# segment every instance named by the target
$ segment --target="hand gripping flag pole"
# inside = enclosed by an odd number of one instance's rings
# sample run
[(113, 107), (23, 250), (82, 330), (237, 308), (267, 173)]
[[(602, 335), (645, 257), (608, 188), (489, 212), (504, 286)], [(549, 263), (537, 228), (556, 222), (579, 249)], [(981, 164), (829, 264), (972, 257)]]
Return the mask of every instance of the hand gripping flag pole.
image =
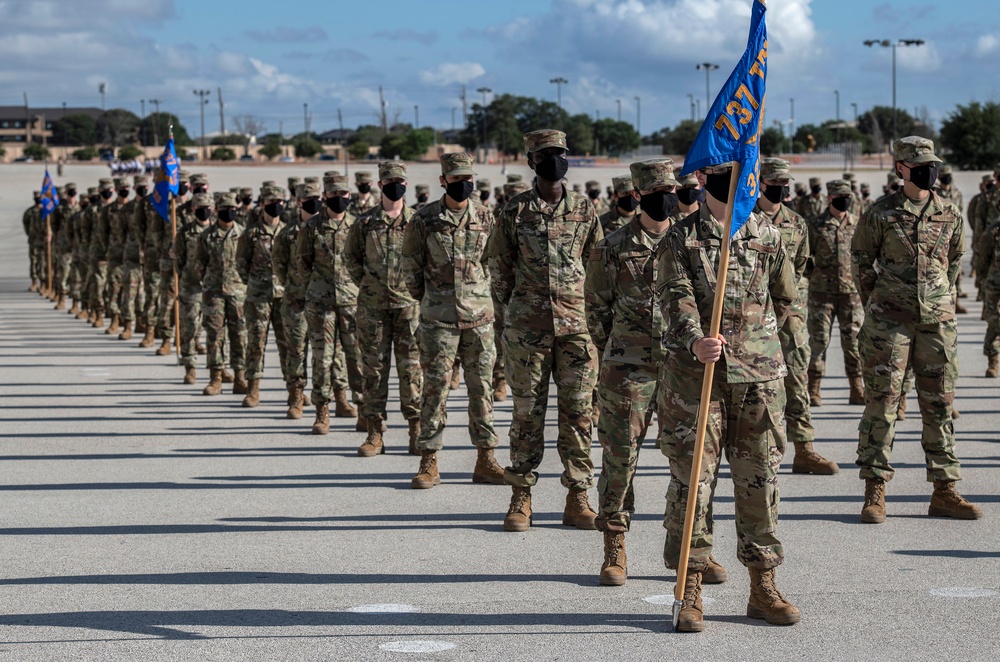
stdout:
[[(719, 334), (725, 296), (731, 240), (748, 219), (758, 196), (759, 170), (759, 138), (763, 123), (767, 60), (766, 11), (765, 0), (754, 0), (747, 47), (742, 57), (713, 104), (685, 160), (682, 173), (686, 174), (702, 168), (733, 162), (725, 211), (723, 240), (720, 248), (713, 305), (707, 337), (716, 338)], [(702, 464), (716, 363), (706, 363), (704, 371), (692, 465), (688, 485), (684, 525), (678, 562), (673, 608), (673, 623), (676, 628), (683, 603), (685, 585), (701, 480)]]

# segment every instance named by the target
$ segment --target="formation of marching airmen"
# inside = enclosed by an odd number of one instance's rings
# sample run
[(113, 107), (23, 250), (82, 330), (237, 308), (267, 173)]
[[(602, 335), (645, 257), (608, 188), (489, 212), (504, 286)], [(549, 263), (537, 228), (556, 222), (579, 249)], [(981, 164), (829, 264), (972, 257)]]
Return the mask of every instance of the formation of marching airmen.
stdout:
[[(502, 528), (521, 532), (532, 526), (532, 488), (538, 481), (550, 379), (556, 384), (561, 481), (567, 492), (562, 524), (605, 534), (600, 584), (623, 585), (627, 576), (625, 539), (634, 511), (633, 477), (653, 411), (657, 411), (657, 445), (670, 461), (664, 561), (677, 568), (705, 364), (715, 363), (715, 377), (679, 631), (702, 631), (702, 583), (725, 583), (728, 572), (712, 557), (712, 500), (724, 451), (734, 482), (738, 558), (752, 577), (747, 615), (778, 625), (799, 622), (799, 610), (776, 588), (775, 571), (784, 555), (777, 533), (777, 470), (790, 440), (794, 473), (832, 475), (840, 469), (816, 451), (810, 409), (821, 406), (827, 349), (837, 320), (852, 405), (862, 405), (857, 454), (864, 491), (861, 521), (884, 522), (895, 421), (906, 416), (906, 393), (916, 386), (931, 496), (928, 515), (975, 520), (982, 512), (959, 494), (960, 465), (955, 453), (956, 313), (962, 313), (961, 260), (965, 249), (961, 194), (928, 140), (909, 136), (893, 143), (894, 170), (878, 200), (849, 173), (832, 181), (795, 182), (788, 161), (762, 159), (758, 207), (733, 238), (719, 337), (707, 337), (730, 182), (729, 163), (682, 176), (667, 157), (639, 161), (613, 180), (606, 199), (594, 180), (580, 193), (564, 184), (568, 168), (565, 133), (538, 129), (523, 136), (534, 183), (511, 174), (501, 189), (475, 177), (472, 156), (456, 152), (441, 156), (440, 198), (418, 184), (416, 206), (406, 206), (407, 170), (402, 162), (382, 162), (376, 176), (357, 171), (354, 182), (337, 172), (251, 188), (212, 192), (206, 175), (181, 171), (175, 230), (153, 210), (149, 177), (103, 179), (83, 193), (73, 182), (62, 185), (57, 209), (43, 222), (39, 200), (23, 214), (31, 255), (31, 287), (81, 319), (124, 341), (141, 334), (140, 345), (164, 357), (177, 350), (185, 384), (195, 384), (202, 354), (210, 375), (203, 394), (218, 397), (229, 382), (245, 408), (259, 406), (267, 340), (273, 331), (287, 394), (287, 418), (300, 419), (306, 406), (315, 407), (314, 434), (329, 434), (331, 416), (356, 418), (361, 457), (383, 455), (390, 366), (395, 358), (401, 411), (409, 424), (409, 453), (420, 457), (412, 487), (425, 490), (440, 483), (437, 452), (443, 448), (447, 397), (463, 372), (468, 391), (469, 436), (478, 451), (472, 482), (511, 486), (511, 501)], [(1000, 189), (989, 175), (969, 205), (976, 290), (985, 303), (987, 377), (997, 377), (1000, 348)], [(493, 405), (506, 399), (512, 393), (509, 464), (497, 462)], [(603, 451), (596, 512), (587, 498), (596, 478), (590, 449), (595, 426)]]

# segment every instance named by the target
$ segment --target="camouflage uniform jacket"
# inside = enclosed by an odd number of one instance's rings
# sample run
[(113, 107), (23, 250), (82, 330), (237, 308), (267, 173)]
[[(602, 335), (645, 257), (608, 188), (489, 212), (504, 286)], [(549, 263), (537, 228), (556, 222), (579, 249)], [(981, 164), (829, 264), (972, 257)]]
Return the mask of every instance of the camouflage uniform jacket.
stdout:
[(72, 219), (80, 210), (79, 204), (73, 203), (63, 202), (57, 206), (52, 215), (52, 221), (53, 239), (54, 247), (60, 252), (66, 253), (72, 251)]
[(966, 217), (970, 226), (973, 231), (973, 237), (975, 238), (978, 232), (976, 225), (978, 214), (978, 206), (985, 198), (985, 194), (981, 191), (972, 197), (967, 208), (967, 213)]
[(495, 319), (486, 253), (486, 244), (494, 225), (494, 217), (488, 208), (471, 199), (463, 211), (449, 210), (443, 197), (430, 203), (415, 214), (405, 231), (402, 246), (403, 272), (410, 295), (421, 304), (421, 322), (430, 326), (469, 329), (492, 323)]
[(182, 226), (173, 238), (173, 248), (172, 252), (176, 257), (176, 265), (179, 281), (179, 287), (182, 292), (194, 294), (201, 292), (202, 286), (196, 259), (201, 235), (214, 224), (209, 221), (203, 226), (196, 221), (191, 221)]
[(281, 222), (285, 224), (286, 226), (298, 223), (301, 217), (300, 210), (297, 200), (293, 196), (292, 200), (288, 201), (280, 217)]
[(169, 221), (164, 220), (152, 205), (151, 195), (147, 197), (138, 207), (136, 213), (140, 217), (145, 229), (143, 250), (144, 264), (148, 269), (160, 270), (160, 257), (164, 239), (170, 233)]
[(595, 212), (599, 217), (607, 213), (611, 210), (611, 206), (607, 200), (599, 198), (596, 200), (590, 200), (588, 196), (589, 199), (595, 210)]
[(226, 296), (242, 296), (246, 294), (246, 288), (237, 269), (237, 248), (242, 229), (234, 223), (227, 231), (215, 223), (200, 234), (196, 256), (196, 273), (200, 278), (204, 292), (211, 294), (220, 294)]
[(964, 199), (960, 190), (953, 184), (946, 190), (939, 185), (934, 188), (934, 192), (942, 199), (955, 205), (961, 212), (964, 208)]
[(40, 248), (44, 248), (47, 243), (47, 233), (46, 220), (42, 218), (40, 207), (32, 210), (30, 219), (31, 231), (31, 235), (33, 238), (33, 246)]
[(349, 213), (358, 218), (365, 213), (374, 209), (381, 207), (381, 194), (377, 189), (373, 188), (370, 192), (368, 199), (363, 202), (357, 193), (350, 194), (350, 204), (348, 210)]
[(619, 213), (617, 205), (600, 216), (599, 219), (603, 231), (606, 236), (626, 225), (639, 214), (638, 210), (633, 214), (629, 216), (623, 216)]
[(594, 342), (604, 361), (659, 368), (665, 358), (663, 338), (666, 328), (656, 293), (656, 277), (667, 233), (658, 242), (643, 228), (637, 214), (627, 225), (609, 235), (591, 251), (587, 268), (586, 291), (588, 325)]
[(984, 192), (976, 208), (976, 218), (969, 221), (973, 224), (974, 233), (978, 230), (979, 234), (983, 232), (997, 220), (1000, 219), (1000, 210), (998, 210), (997, 205), (1000, 200), (1000, 187), (995, 187)]
[(121, 203), (121, 198), (117, 196), (112, 203), (104, 207), (102, 216), (107, 228), (107, 260), (112, 263), (118, 264), (122, 262), (124, 255), (127, 215), (126, 207), (130, 206), (129, 202)]
[(965, 251), (961, 212), (932, 192), (926, 202), (912, 202), (900, 191), (876, 202), (859, 222), (852, 241), (852, 273), (856, 285), (869, 314), (882, 315), (891, 320), (931, 324), (954, 319), (955, 313), (952, 297), (952, 290), (959, 273), (961, 257)]
[(514, 196), (501, 212), (488, 246), (488, 255), (495, 260), (497, 277), (494, 281), (494, 292), (498, 301), (508, 306), (506, 322), (508, 326), (557, 335), (588, 333), (584, 289), (587, 263), (590, 251), (605, 236), (593, 206), (586, 197), (564, 188), (562, 199), (553, 207), (542, 200), (535, 188)]
[(108, 217), (106, 211), (112, 204), (106, 204), (98, 203), (97, 208), (94, 213), (94, 219), (93, 226), (88, 254), (89, 260), (93, 262), (106, 262), (108, 259), (108, 251), (110, 227)]
[(285, 226), (277, 219), (274, 224), (258, 223), (249, 228), (244, 228), (237, 245), (237, 269), (242, 280), (247, 287), (247, 302), (256, 303), (266, 303), (283, 296), (283, 289), (274, 276), (272, 260), (275, 241), (277, 236)]
[(339, 221), (331, 219), (325, 209), (307, 223), (299, 235), (299, 259), (308, 285), (306, 299), (330, 307), (357, 306), (359, 288), (348, 271), (346, 247), (351, 230), (357, 220), (349, 212)]
[(22, 220), (23, 228), (30, 244), (34, 243), (34, 239), (32, 231), (32, 219), (37, 207), (33, 205), (23, 211)]
[[(173, 231), (172, 225), (168, 223), (162, 227), (164, 234), (160, 242), (161, 248), (159, 255), (159, 267), (161, 274), (169, 273), (174, 269), (176, 243), (172, 237)], [(181, 229), (190, 223), (196, 224), (196, 219), (189, 200), (176, 207), (175, 214), (177, 226), (177, 233), (179, 237)], [(195, 254), (191, 253), (192, 259)], [(212, 218), (211, 223), (216, 219)]]
[(850, 294), (858, 292), (852, 276), (851, 257), (851, 244), (858, 225), (858, 218), (850, 212), (846, 212), (844, 218), (838, 221), (828, 210), (809, 223), (809, 229), (812, 269), (809, 279), (809, 291), (819, 293)]
[(74, 235), (74, 255), (79, 259), (86, 259), (89, 254), (89, 247), (96, 217), (97, 205), (91, 204), (85, 208), (80, 210), (73, 221)]
[(253, 221), (256, 221), (257, 215), (252, 213), (255, 208), (241, 205), (236, 208), (236, 216), (235, 223), (241, 226), (245, 230), (251, 227)]
[[(778, 334), (797, 296), (793, 268), (784, 251), (778, 231), (754, 213), (732, 239), (720, 329), (720, 334), (728, 341), (717, 373), (729, 384), (763, 382), (784, 378), (786, 370)], [(713, 306), (719, 254), (724, 230), (723, 224), (713, 217), (706, 205), (670, 229), (659, 267), (657, 289), (666, 327), (664, 341), (668, 352), (675, 357), (685, 380), (701, 366), (692, 352), (693, 343), (707, 335)]]
[(798, 214), (785, 204), (781, 204), (773, 218), (758, 207), (754, 210), (760, 217), (764, 219), (778, 231), (787, 257), (793, 269), (798, 296), (789, 314), (805, 317), (808, 297), (808, 281), (805, 277), (810, 254), (810, 243), (809, 232), (806, 221)]
[(155, 216), (160, 217), (153, 208), (148, 197), (131, 201), (131, 212), (127, 214), (126, 219), (127, 228), (125, 250), (125, 261), (132, 263), (142, 263), (144, 258), (144, 251), (147, 241), (146, 237), (149, 227), (149, 219), (146, 214), (147, 209)]
[(373, 309), (391, 309), (404, 308), (420, 303), (410, 293), (403, 274), (402, 259), (403, 238), (406, 227), (412, 220), (414, 213), (412, 209), (406, 206), (395, 220), (389, 218), (380, 205), (359, 217), (351, 228), (346, 245), (347, 265), (352, 278), (359, 287), (359, 304)]
[(822, 195), (816, 196), (810, 194), (801, 198), (795, 211), (808, 222), (819, 216), (828, 205), (826, 198)]
[(281, 291), (284, 298), (296, 301), (304, 301), (306, 297), (306, 277), (301, 267), (301, 262), (299, 254), (299, 235), (305, 223), (298, 217), (295, 222), (285, 225), (275, 237), (272, 250), (272, 262), (273, 280), (275, 291)]
[(973, 265), (982, 283), (996, 292), (1000, 293), (1000, 220), (981, 233), (976, 248), (975, 260)]

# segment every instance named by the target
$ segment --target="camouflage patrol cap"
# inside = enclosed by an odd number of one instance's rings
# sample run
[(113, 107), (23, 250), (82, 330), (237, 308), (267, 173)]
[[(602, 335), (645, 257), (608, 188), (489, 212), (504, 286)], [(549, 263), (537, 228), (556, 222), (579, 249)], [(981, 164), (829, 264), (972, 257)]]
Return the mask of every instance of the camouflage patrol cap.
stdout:
[(117, 177), (113, 179), (114, 183), (114, 188), (119, 189), (124, 188), (128, 188), (130, 185), (126, 177)]
[(490, 180), (486, 179), (477, 179), (476, 182), (476, 189), (481, 192), (489, 192), (491, 189), (491, 184)]
[(262, 182), (261, 187), (262, 189), (268, 187), (275, 187), (277, 186), (276, 181), (272, 180), (266, 180)]
[(902, 181), (899, 177), (895, 172), (887, 173), (887, 182), (889, 185), (898, 184)]
[(860, 189), (862, 192), (871, 190), (871, 185), (865, 182), (860, 184)]
[(700, 184), (694, 172), (681, 176), (682, 168), (677, 167), (674, 171), (674, 174), (679, 186), (682, 188), (700, 188)]
[(282, 187), (274, 186), (265, 186), (261, 188), (261, 200), (274, 199), (285, 199), (285, 192)]
[(304, 184), (305, 183), (313, 183), (320, 184), (321, 182), (321, 178), (316, 176), (308, 176), (303, 179)]
[(94, 196), (99, 194), (99, 188), (97, 187), (88, 187), (87, 190), (87, 195), (90, 196)]
[(601, 183), (595, 180), (590, 180), (585, 183), (585, 187), (588, 192), (596, 190), (599, 191), (601, 190)]
[(134, 176), (134, 185), (137, 186), (143, 185), (148, 186), (150, 182), (150, 178), (147, 175), (142, 174)]
[(631, 174), (625, 175), (614, 176), (612, 179), (613, 192), (616, 194), (628, 193), (635, 190)]
[(842, 179), (848, 182), (852, 182), (856, 181), (856, 177), (855, 173), (847, 171), (843, 173)]
[(190, 182), (191, 186), (208, 185), (208, 178), (207, 174), (203, 173), (195, 173), (190, 176)]
[(822, 181), (820, 177), (810, 177), (809, 180), (809, 187), (822, 185)]
[(398, 161), (384, 161), (379, 164), (378, 168), (379, 180), (383, 181), (396, 178), (402, 179), (406, 179), (406, 167), (405, 163)]
[(892, 150), (895, 160), (910, 163), (919, 164), (933, 162), (942, 162), (934, 153), (934, 142), (928, 139), (916, 136), (908, 136), (895, 141)]
[(292, 176), (287, 178), (288, 186), (290, 190), (295, 191), (297, 186), (302, 182), (301, 178), (296, 176)]
[(506, 183), (514, 183), (523, 181), (523, 176), (518, 173), (511, 173), (507, 175)]
[(797, 192), (803, 192), (807, 191), (807, 187), (805, 183), (803, 182), (796, 182), (794, 186), (794, 190)]
[(98, 187), (101, 191), (114, 189), (114, 180), (111, 178), (100, 178)]
[(218, 207), (234, 207), (238, 206), (237, 198), (235, 194), (231, 192), (223, 192), (219, 197), (217, 204)]
[(212, 197), (207, 193), (198, 193), (193, 195), (192, 202), (192, 207), (213, 207), (213, 202)]
[(729, 173), (732, 169), (734, 162), (728, 162), (706, 167), (701, 169), (704, 174), (724, 174)]
[(322, 191), (321, 186), (318, 182), (303, 182), (296, 187), (296, 195), (298, 199), (305, 199), (315, 197), (320, 197)]
[(636, 190), (641, 191), (667, 186), (677, 186), (678, 183), (674, 176), (674, 165), (672, 160), (668, 158), (655, 158), (641, 161), (630, 164), (630, 170), (633, 183)]
[(553, 147), (567, 150), (566, 135), (564, 132), (551, 129), (542, 129), (523, 134), (526, 152), (531, 153)]
[(949, 174), (953, 174), (953, 169), (951, 165), (943, 165), (939, 170), (939, 175)]
[(493, 186), (493, 191), (494, 197), (499, 198), (503, 195), (503, 187), (501, 186), (495, 186), (494, 188)]
[(794, 180), (790, 173), (790, 165), (788, 161), (779, 158), (769, 157), (760, 160), (760, 180)]
[(185, 170), (178, 170), (178, 178), (179, 182), (188, 183), (190, 182), (190, 175), (189, 171)]
[(216, 192), (212, 192), (213, 200), (217, 206), (223, 194), (223, 192), (219, 191), (214, 191)]
[(415, 188), (417, 195), (429, 194), (429, 186), (425, 184), (418, 184)]
[(250, 187), (241, 187), (238, 191), (238, 195), (242, 197), (251, 196), (253, 195), (253, 189)]
[(369, 171), (356, 171), (355, 176), (355, 184), (372, 183), (372, 173)]
[(340, 175), (339, 171), (330, 170), (332, 171), (325, 171), (323, 174), (323, 178), (326, 179), (326, 178)]
[(326, 193), (341, 193), (350, 191), (350, 184), (347, 176), (337, 173), (328, 177), (324, 176), (323, 188)]
[(229, 192), (234, 194), (238, 194), (240, 187), (236, 186), (229, 188)]
[(64, 188), (69, 189), (77, 189), (78, 187), (76, 183), (74, 182), (66, 182), (68, 183), (64, 184)]
[(993, 181), (993, 176), (989, 174), (982, 176), (982, 182), (985, 183), (989, 183)]
[(522, 180), (523, 181), (507, 182), (503, 187), (504, 196), (508, 199), (521, 193), (531, 189), (530, 185)]
[(581, 184), (575, 182), (572, 186), (572, 190), (577, 193), (582, 192), (582, 188)]
[(826, 186), (828, 195), (832, 196), (851, 195), (852, 192), (850, 184), (847, 180), (841, 179), (827, 181)]

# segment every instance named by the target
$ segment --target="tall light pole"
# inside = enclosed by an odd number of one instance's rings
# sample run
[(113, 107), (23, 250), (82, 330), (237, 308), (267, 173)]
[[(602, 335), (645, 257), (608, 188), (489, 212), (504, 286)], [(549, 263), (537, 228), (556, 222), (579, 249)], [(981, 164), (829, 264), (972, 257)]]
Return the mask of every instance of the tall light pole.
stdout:
[(304, 111), (304, 135), (308, 136), (310, 129), (309, 125), (308, 108), (308, 104), (306, 101), (303, 105)]
[(98, 90), (101, 97), (101, 105), (102, 111), (105, 110), (105, 98), (107, 90), (107, 84), (103, 82), (98, 85)]
[(858, 104), (854, 102), (850, 104), (853, 110), (853, 113), (854, 123), (857, 124), (858, 118)]
[(165, 100), (157, 98), (147, 100), (155, 109), (156, 117), (153, 122), (154, 142), (154, 147), (158, 147), (158, 122), (160, 118), (160, 105)]
[(477, 92), (481, 93), (483, 101), (482, 107), (483, 125), (483, 148), (486, 149), (487, 139), (487, 113), (486, 94), (492, 93), (492, 89), (487, 87), (477, 88)]
[(840, 94), (839, 90), (833, 90), (836, 98), (836, 108), (835, 119), (839, 124), (840, 118)]
[(456, 119), (455, 121), (456, 113), (456, 107), (452, 107), (451, 110), (451, 119), (452, 130), (453, 132), (456, 128)]
[(419, 107), (416, 103), (414, 106), (415, 118), (415, 123), (414, 127), (415, 129), (419, 129), (420, 128), (419, 117)]
[(710, 90), (710, 72), (719, 69), (719, 65), (709, 62), (706, 62), (696, 65), (696, 70), (704, 70), (706, 75), (706, 111), (711, 107)]
[(795, 107), (794, 98), (790, 98), (790, 131), (794, 136), (795, 130)]
[(641, 104), (639, 96), (635, 96), (634, 99), (636, 103), (636, 132), (641, 136), (640, 120), (640, 116)]
[(195, 89), (192, 93), (199, 97), (200, 115), (201, 137), (202, 158), (207, 160), (207, 155), (205, 139), (205, 132), (204, 109), (209, 102), (206, 97), (210, 95), (211, 91), (209, 90)]
[(144, 148), (147, 142), (145, 134), (145, 121), (146, 117), (145, 110), (145, 99), (140, 100), (141, 107), (142, 129), (140, 132), (140, 138), (141, 144)]
[(550, 79), (550, 83), (555, 84), (557, 88), (557, 104), (561, 110), (562, 107), (561, 100), (561, 86), (570, 82), (562, 76)]
[(864, 40), (864, 45), (869, 47), (878, 46), (884, 47), (892, 49), (892, 108), (893, 112), (892, 119), (892, 132), (891, 137), (894, 142), (897, 136), (896, 81), (896, 52), (897, 46), (911, 46), (918, 47), (924, 45), (924, 40), (920, 39), (901, 39), (894, 41), (885, 39), (881, 40)]
[(617, 107), (617, 121), (621, 123), (621, 99), (616, 99)]
[(688, 92), (687, 97), (689, 98), (691, 115), (691, 121), (694, 122), (696, 121), (695, 109), (696, 107), (694, 95)]

